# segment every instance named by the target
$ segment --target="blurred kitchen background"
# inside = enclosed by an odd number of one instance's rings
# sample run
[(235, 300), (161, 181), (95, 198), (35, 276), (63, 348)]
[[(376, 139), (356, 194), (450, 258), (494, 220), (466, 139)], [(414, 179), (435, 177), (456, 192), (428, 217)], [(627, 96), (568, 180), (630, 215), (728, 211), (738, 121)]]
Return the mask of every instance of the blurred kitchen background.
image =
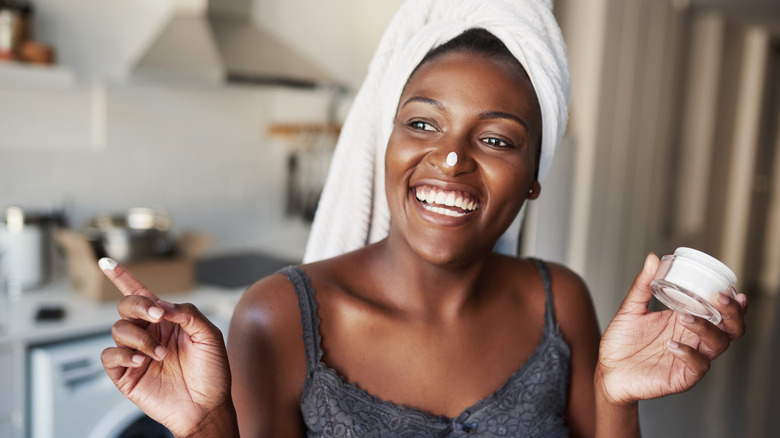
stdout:
[[(82, 283), (72, 283), (74, 259), (87, 253), (66, 253), (50, 239), (53, 225), (65, 225), (78, 234), (96, 217), (114, 217), (138, 207), (161, 214), (172, 239), (193, 232), (208, 242), (170, 256), (194, 283), (177, 298), (196, 302), (224, 326), (237, 297), (249, 282), (285, 264), (300, 261), (335, 138), (382, 32), (402, 0), (0, 0), (0, 101), (0, 300), (0, 438), (79, 436), (100, 437), (161, 436), (106, 385), (97, 359), (115, 312), (86, 267), (81, 269)], [(748, 335), (715, 362), (707, 378), (689, 393), (641, 404), (643, 433), (648, 437), (771, 437), (780, 432), (780, 380), (770, 371), (780, 364), (777, 314), (780, 273), (780, 2), (773, 0), (555, 0), (555, 8), (568, 45), (572, 74), (570, 125), (540, 199), (532, 204), (523, 229), (522, 252), (565, 263), (584, 276), (591, 289), (602, 327), (611, 319), (648, 252), (667, 255), (679, 246), (692, 246), (720, 258), (738, 274), (740, 290), (749, 295)], [(19, 224), (47, 249), (19, 250), (13, 229)]]

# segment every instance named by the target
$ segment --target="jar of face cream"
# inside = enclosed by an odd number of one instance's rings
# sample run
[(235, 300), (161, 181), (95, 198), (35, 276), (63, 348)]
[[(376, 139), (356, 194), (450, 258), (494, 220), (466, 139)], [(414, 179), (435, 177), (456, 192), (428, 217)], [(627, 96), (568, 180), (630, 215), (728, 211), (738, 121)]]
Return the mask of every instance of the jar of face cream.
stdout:
[(735, 286), (737, 279), (736, 275), (724, 264), (706, 253), (690, 248), (681, 247), (676, 249), (673, 255), (667, 255), (662, 258), (650, 287), (653, 294), (659, 301), (671, 309), (706, 319), (716, 325), (720, 323), (722, 315), (713, 305), (719, 292), (736, 299), (736, 291)]

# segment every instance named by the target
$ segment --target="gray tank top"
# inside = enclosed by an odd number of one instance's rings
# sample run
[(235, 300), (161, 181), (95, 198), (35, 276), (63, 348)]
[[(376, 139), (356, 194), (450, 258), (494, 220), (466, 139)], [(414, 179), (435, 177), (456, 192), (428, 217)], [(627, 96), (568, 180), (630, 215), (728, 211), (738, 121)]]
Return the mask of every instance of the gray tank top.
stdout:
[(547, 266), (539, 260), (534, 260), (542, 278), (546, 296), (544, 326), (541, 341), (526, 363), (509, 377), (506, 383), (492, 394), (468, 408), (456, 418), (434, 415), (383, 400), (348, 382), (322, 361), (320, 326), (315, 292), (305, 272), (296, 266), (281, 270), (291, 280), (298, 298), (303, 328), (306, 362), (306, 373), (300, 406), (308, 437), (455, 437), (464, 436), (487, 437), (569, 437), (564, 418), (570, 361), (570, 349), (561, 336), (555, 317), (551, 289), (551, 277)]

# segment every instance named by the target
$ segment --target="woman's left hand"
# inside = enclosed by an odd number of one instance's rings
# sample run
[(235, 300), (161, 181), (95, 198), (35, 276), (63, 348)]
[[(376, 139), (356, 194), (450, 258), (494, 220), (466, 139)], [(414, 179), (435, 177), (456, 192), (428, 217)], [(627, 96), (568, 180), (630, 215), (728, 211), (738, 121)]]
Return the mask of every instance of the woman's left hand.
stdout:
[(736, 300), (721, 294), (713, 305), (724, 315), (721, 323), (716, 326), (706, 320), (668, 310), (657, 312), (648, 311), (648, 305), (652, 296), (650, 285), (660, 261), (654, 254), (650, 254), (617, 313), (602, 336), (596, 374), (597, 390), (611, 403), (625, 405), (644, 399), (655, 398), (688, 390), (701, 380), (710, 367), (710, 362), (727, 350), (732, 341), (742, 336), (745, 331), (744, 316), (747, 309), (746, 295), (738, 294)]

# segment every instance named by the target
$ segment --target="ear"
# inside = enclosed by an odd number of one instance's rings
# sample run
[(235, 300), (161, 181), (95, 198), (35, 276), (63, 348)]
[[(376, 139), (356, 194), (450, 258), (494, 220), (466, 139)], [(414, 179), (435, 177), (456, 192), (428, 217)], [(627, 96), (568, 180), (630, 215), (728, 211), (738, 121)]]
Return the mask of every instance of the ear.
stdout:
[(534, 180), (528, 193), (527, 199), (530, 200), (534, 200), (538, 198), (541, 192), (541, 185), (538, 180)]

